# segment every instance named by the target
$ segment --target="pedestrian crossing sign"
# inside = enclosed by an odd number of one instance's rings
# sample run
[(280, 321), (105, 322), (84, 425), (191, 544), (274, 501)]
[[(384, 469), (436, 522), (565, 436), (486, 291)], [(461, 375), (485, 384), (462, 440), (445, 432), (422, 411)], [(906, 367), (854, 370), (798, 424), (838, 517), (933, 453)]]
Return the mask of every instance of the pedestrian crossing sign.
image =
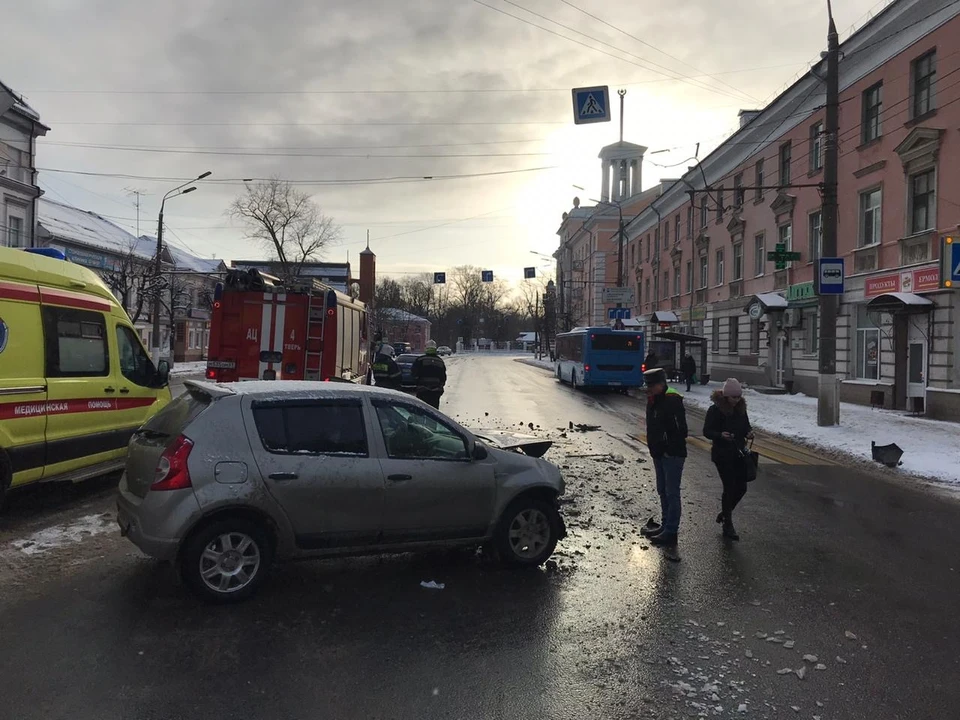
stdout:
[(585, 124), (611, 121), (608, 85), (595, 87), (577, 88), (572, 89), (574, 117), (575, 124)]

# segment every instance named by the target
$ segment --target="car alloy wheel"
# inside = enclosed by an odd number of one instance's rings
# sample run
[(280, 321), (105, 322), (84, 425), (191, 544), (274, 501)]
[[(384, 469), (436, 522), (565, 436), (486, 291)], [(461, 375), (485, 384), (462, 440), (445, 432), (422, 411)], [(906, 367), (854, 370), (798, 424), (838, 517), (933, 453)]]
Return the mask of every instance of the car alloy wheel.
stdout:
[(548, 518), (539, 510), (535, 508), (529, 508), (516, 515), (511, 522), (509, 530), (509, 538), (512, 551), (516, 557), (524, 559), (531, 559), (540, 554), (550, 541), (552, 532)]
[(199, 573), (205, 585), (213, 592), (229, 594), (244, 589), (255, 579), (261, 567), (261, 551), (254, 539), (242, 532), (225, 532), (211, 540), (201, 554), (199, 560)]

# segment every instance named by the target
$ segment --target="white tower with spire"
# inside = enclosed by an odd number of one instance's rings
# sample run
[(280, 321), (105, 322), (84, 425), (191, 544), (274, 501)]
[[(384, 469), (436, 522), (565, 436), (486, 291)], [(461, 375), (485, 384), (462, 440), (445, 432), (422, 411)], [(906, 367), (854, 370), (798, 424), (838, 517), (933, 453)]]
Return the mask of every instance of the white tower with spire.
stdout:
[(642, 159), (648, 148), (621, 140), (616, 143), (603, 147), (598, 156), (601, 160), (602, 179), (601, 188), (601, 200), (615, 203), (627, 200), (642, 191)]

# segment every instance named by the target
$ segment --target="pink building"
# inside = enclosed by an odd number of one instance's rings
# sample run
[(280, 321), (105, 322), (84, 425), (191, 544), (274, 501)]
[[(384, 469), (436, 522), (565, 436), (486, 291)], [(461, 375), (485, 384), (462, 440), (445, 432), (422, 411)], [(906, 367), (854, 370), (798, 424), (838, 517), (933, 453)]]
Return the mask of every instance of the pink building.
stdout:
[[(842, 44), (839, 150), (839, 254), (845, 261), (845, 287), (838, 320), (838, 363), (842, 400), (924, 410), (933, 417), (960, 419), (960, 337), (954, 329), (960, 315), (957, 289), (940, 289), (940, 237), (960, 231), (960, 54), (955, 47), (960, 31), (960, 5), (946, 1), (899, 0), (884, 10)], [(818, 380), (818, 310), (813, 285), (815, 263), (820, 254), (824, 84), (822, 62), (760, 111), (742, 111), (740, 130), (661, 194), (628, 227), (631, 281), (638, 290), (634, 312), (652, 333), (662, 328), (664, 310), (677, 316), (670, 329), (704, 337), (708, 373), (715, 378), (734, 376), (757, 385), (792, 387), (816, 395)], [(779, 272), (766, 256), (779, 243), (802, 256)]]

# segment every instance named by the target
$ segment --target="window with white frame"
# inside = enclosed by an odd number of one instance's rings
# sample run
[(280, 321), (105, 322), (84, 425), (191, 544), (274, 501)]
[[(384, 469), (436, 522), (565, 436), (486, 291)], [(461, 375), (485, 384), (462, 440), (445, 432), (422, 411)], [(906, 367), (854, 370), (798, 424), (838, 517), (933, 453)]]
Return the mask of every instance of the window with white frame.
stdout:
[(755, 168), (755, 201), (759, 201), (763, 198), (764, 192), (763, 188), (765, 176), (764, 171), (764, 159), (762, 157), (756, 161)]
[(692, 238), (694, 234), (694, 208), (692, 204), (687, 207), (687, 223), (686, 234), (688, 238)]
[(716, 251), (715, 266), (715, 284), (720, 287), (724, 282), (724, 249), (721, 248)]
[(936, 54), (935, 50), (927, 53), (914, 60), (912, 64), (912, 117), (917, 118), (925, 115), (935, 109), (935, 90)]
[(188, 349), (194, 349), (195, 345), (195, 330), (190, 329), (188, 333)]
[(669, 219), (664, 222), (663, 241), (663, 245), (665, 250), (669, 247), (670, 239), (670, 223)]
[(708, 284), (708, 258), (706, 254), (700, 256), (700, 266), (699, 289), (705, 289)]
[(785, 250), (789, 252), (792, 251), (792, 223), (788, 223), (778, 226), (778, 244), (784, 246)]
[(766, 261), (765, 238), (764, 233), (760, 233), (755, 236), (755, 274), (757, 277), (764, 275)]
[(815, 172), (821, 170), (823, 166), (823, 135), (824, 123), (821, 121), (813, 124), (810, 128), (810, 154), (809, 158), (810, 168), (810, 172)]
[(741, 241), (733, 245), (733, 280), (743, 280), (743, 246)]
[(724, 206), (725, 202), (724, 197), (724, 188), (722, 184), (718, 190), (717, 200), (716, 215), (716, 220), (721, 221), (724, 213)]
[(882, 113), (882, 99), (883, 83), (879, 82), (863, 92), (862, 99), (862, 143), (868, 143), (879, 138), (882, 133), (881, 117)]
[(933, 229), (935, 222), (935, 170), (931, 169), (911, 175), (909, 179), (909, 194), (910, 228), (911, 234), (916, 234)]
[(822, 253), (822, 211), (818, 210), (808, 215), (809, 262), (817, 262)]
[(789, 141), (780, 146), (779, 153), (779, 186), (784, 187), (790, 185), (792, 172), (792, 146)]
[(875, 380), (879, 379), (880, 361), (880, 331), (874, 320), (868, 312), (865, 304), (857, 305), (856, 348), (856, 354), (854, 370), (855, 377), (862, 379)]
[(665, 299), (669, 297), (669, 271), (664, 269), (663, 276), (663, 293), (662, 297)]
[(700, 213), (700, 222), (701, 228), (705, 228), (708, 223), (708, 205), (707, 200), (705, 195), (701, 200)]
[(654, 257), (657, 258), (660, 253), (660, 229), (658, 225), (654, 232), (654, 250), (653, 248)]
[(881, 238), (882, 199), (880, 188), (875, 188), (860, 193), (860, 240), (859, 247), (865, 247), (880, 244)]
[(6, 231), (7, 246), (13, 248), (20, 248), (25, 246), (24, 227), (24, 218), (14, 215), (8, 215)]
[(645, 287), (644, 294), (645, 302), (649, 303), (651, 299), (651, 282), (648, 277), (645, 281)]

